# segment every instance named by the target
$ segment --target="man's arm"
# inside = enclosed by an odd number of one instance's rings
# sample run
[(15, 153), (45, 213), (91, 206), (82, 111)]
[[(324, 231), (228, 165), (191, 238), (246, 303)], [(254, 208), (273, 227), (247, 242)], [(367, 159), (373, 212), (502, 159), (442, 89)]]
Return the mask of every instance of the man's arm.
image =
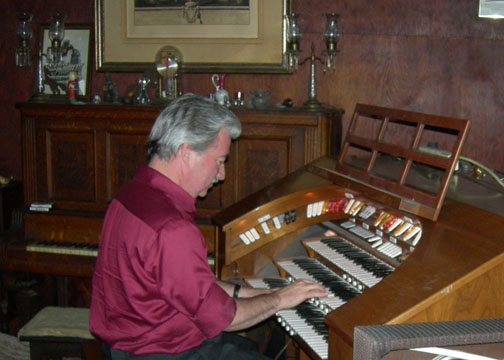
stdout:
[[(298, 280), (293, 283), (285, 287), (272, 290), (268, 290), (268, 293), (264, 293), (250, 297), (242, 298), (242, 292), (247, 293), (256, 289), (245, 288), (240, 289), (240, 298), (235, 299), (236, 305), (236, 313), (231, 323), (224, 331), (235, 331), (248, 328), (268, 318), (280, 310), (291, 308), (310, 298), (317, 297), (324, 297), (328, 295), (321, 285), (313, 281), (307, 280)], [(228, 293), (232, 295), (234, 285), (226, 283), (218, 282)]]

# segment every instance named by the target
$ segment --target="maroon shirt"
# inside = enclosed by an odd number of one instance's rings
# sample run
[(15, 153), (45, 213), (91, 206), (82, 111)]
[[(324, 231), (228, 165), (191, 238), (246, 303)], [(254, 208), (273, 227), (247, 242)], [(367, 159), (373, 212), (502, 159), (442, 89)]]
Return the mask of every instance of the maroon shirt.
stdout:
[(205, 339), (214, 337), (230, 324), (236, 312), (236, 303), (217, 283), (207, 261), (206, 242), (195, 223), (195, 199), (173, 182), (155, 170), (142, 165), (134, 179), (126, 185), (109, 205), (102, 230), (98, 256), (94, 273), (90, 313), (90, 330), (113, 348), (136, 354), (161, 353), (178, 353), (197, 346)]

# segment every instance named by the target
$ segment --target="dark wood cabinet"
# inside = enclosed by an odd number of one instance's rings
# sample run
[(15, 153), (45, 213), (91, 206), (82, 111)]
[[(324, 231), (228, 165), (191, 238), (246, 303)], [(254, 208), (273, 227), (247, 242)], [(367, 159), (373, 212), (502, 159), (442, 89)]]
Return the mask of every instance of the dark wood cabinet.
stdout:
[[(79, 105), (36, 103), (18, 103), (22, 118), (24, 205), (37, 201), (47, 201), (55, 203), (55, 208), (81, 211), (104, 212), (108, 203), (126, 181), (132, 178), (139, 164), (146, 159), (145, 143), (151, 127), (161, 108), (148, 106)], [(319, 112), (303, 112), (295, 109), (267, 111), (236, 108), (232, 109), (240, 119), (243, 126), (242, 136), (233, 143), (226, 166), (226, 180), (212, 189), (206, 198), (197, 200), (197, 216), (206, 237), (214, 237), (209, 218), (222, 209), (323, 155), (338, 154), (341, 140), (341, 110), (336, 109)]]

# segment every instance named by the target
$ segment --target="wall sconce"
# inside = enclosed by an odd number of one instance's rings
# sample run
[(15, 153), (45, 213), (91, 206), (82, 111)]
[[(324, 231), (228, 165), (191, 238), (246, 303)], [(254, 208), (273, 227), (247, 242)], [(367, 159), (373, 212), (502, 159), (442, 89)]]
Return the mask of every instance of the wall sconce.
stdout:
[(310, 60), (309, 90), (308, 99), (301, 108), (312, 111), (317, 111), (323, 109), (322, 104), (317, 99), (316, 92), (315, 69), (315, 64), (318, 61), (324, 65), (323, 72), (335, 70), (335, 59), (337, 52), (337, 43), (340, 37), (339, 24), (339, 14), (331, 13), (326, 14), (326, 20), (323, 35), (326, 44), (326, 48), (321, 54), (323, 59), (315, 55), (314, 44), (311, 44), (311, 55), (299, 62), (299, 55), (301, 52), (299, 45), (299, 41), (302, 34), (300, 27), (300, 14), (291, 13), (287, 19), (287, 49), (286, 53), (288, 57), (288, 64), (291, 71), (297, 71), (299, 66)]
[[(31, 22), (33, 18), (33, 14), (21, 13), (17, 15), (18, 21), (16, 27), (16, 34), (19, 39), (19, 44), (15, 51), (15, 56), (16, 66), (21, 67), (31, 66), (32, 54), (30, 45), (30, 41), (33, 35), (33, 31), (31, 26)], [(51, 41), (51, 46), (46, 49), (46, 53), (42, 53), (44, 49), (40, 49), (39, 56), (46, 56), (49, 64), (56, 65), (61, 61), (63, 55), (61, 46), (65, 31), (64, 23), (65, 15), (59, 14), (51, 15), (51, 22), (49, 28), (49, 37)]]
[(15, 51), (15, 59), (17, 67), (23, 67), (31, 65), (31, 52), (30, 41), (32, 37), (33, 33), (31, 26), (31, 21), (34, 15), (25, 13), (21, 13), (17, 15), (18, 22), (16, 28), (16, 34), (19, 39), (19, 44)]

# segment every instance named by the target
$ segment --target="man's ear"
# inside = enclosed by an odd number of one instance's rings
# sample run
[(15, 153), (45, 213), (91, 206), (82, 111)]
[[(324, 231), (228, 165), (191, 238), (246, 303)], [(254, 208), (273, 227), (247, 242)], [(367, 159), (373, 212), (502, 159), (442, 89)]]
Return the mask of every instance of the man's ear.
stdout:
[(190, 147), (189, 145), (184, 143), (184, 144), (181, 145), (178, 151), (178, 155), (180, 156), (183, 161), (190, 161), (192, 158), (194, 154), (194, 152)]

